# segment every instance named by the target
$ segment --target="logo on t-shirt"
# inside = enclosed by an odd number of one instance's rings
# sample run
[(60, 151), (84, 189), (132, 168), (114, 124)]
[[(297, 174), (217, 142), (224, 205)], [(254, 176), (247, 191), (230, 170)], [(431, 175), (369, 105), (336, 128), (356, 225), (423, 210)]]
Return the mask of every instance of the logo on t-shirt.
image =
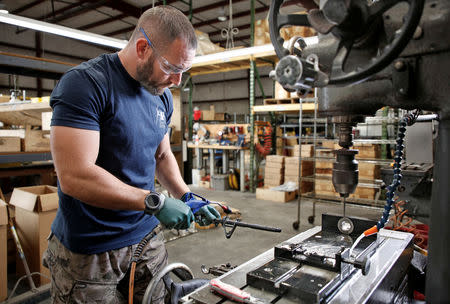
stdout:
[(159, 123), (160, 128), (165, 128), (166, 126), (166, 120), (164, 111), (163, 111), (159, 109), (157, 109), (157, 120)]

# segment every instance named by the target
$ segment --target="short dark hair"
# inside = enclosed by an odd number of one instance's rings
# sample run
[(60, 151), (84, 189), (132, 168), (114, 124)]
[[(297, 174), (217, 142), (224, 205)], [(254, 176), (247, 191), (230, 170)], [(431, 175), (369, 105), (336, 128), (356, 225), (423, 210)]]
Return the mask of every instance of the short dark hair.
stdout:
[(197, 49), (197, 41), (194, 28), (187, 17), (182, 12), (175, 8), (170, 6), (156, 6), (145, 11), (139, 19), (132, 35), (129, 41), (134, 41), (143, 35), (139, 30), (141, 26), (145, 31), (157, 49), (163, 51), (163, 46), (168, 45), (178, 38), (184, 40), (190, 49)]

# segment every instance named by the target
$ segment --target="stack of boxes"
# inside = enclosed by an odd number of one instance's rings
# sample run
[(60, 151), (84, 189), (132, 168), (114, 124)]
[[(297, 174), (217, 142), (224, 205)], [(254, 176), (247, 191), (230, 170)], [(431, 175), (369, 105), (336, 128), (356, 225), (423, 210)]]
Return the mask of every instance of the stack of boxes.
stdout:
[(266, 158), (265, 174), (264, 183), (265, 187), (275, 187), (280, 185), (284, 183), (284, 174), (285, 162), (284, 164), (285, 157), (278, 155), (268, 155)]
[[(299, 161), (298, 157), (285, 157), (285, 164), (286, 168), (285, 169), (284, 182), (294, 182), (297, 184), (300, 174), (299, 165)], [(304, 177), (313, 175), (313, 161), (302, 161), (301, 166), (301, 176)], [(312, 181), (307, 181), (301, 180), (301, 193), (303, 194), (312, 191), (313, 185)]]
[[(295, 145), (293, 150), (293, 157), (285, 157), (285, 172), (284, 181), (287, 182), (289, 181), (297, 183), (299, 178), (299, 162), (300, 146), (301, 148), (301, 157), (312, 157), (314, 148), (314, 146), (309, 144), (305, 144), (303, 145)], [(301, 171), (301, 176), (304, 177), (308, 176), (312, 176), (314, 172), (314, 165), (313, 161), (302, 160)], [(313, 187), (313, 183), (310, 181), (301, 181), (301, 193), (303, 194), (312, 191)]]

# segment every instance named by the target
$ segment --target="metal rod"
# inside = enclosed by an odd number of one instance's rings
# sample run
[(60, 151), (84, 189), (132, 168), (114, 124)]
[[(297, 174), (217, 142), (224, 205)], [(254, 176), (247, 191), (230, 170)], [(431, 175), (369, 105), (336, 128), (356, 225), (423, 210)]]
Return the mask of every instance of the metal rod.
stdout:
[(188, 133), (189, 137), (188, 140), (192, 140), (193, 130), (193, 86), (192, 77), (189, 76), (188, 82), (187, 82), (189, 87), (188, 102), (188, 109), (189, 113), (188, 118)]
[(440, 117), (436, 114), (429, 114), (427, 115), (420, 115), (417, 117), (416, 122), (424, 122), (429, 121), (436, 120)]
[(239, 154), (240, 172), (239, 176), (240, 180), (240, 191), (243, 192), (245, 191), (245, 150), (241, 149), (240, 151), (239, 149)]
[(346, 217), (346, 201), (345, 197), (342, 197), (343, 211), (343, 217)]
[[(315, 181), (316, 175), (316, 155), (317, 135), (317, 111), (318, 107), (317, 103), (318, 99), (317, 94), (317, 90), (315, 87), (314, 92), (314, 114), (313, 141), (313, 160), (314, 158), (313, 165), (313, 174), (314, 178), (313, 187), (313, 197), (315, 197), (315, 185), (316, 179)], [(314, 201), (313, 204), (313, 220), (315, 217), (316, 205), (316, 201)]]
[(216, 222), (229, 227), (232, 226), (244, 227), (254, 229), (267, 231), (274, 232), (279, 232), (283, 231), (279, 228), (255, 224), (248, 223), (224, 219), (222, 220), (216, 220)]
[(298, 130), (299, 136), (299, 158), (298, 156), (299, 162), (299, 167), (298, 186), (298, 190), (297, 211), (297, 219), (298, 227), (300, 227), (301, 207), (301, 195), (302, 191), (301, 186), (301, 178), (302, 180), (301, 173), (301, 165), (302, 159), (301, 150), (302, 127), (302, 107), (303, 101), (301, 97), (299, 100), (300, 104), (299, 117), (299, 132)]
[(36, 287), (32, 278), (30, 270), (22, 247), (19, 239), (17, 233), (15, 226), (12, 220), (10, 218), (9, 221), (11, 233), (15, 242), (17, 250), (19, 254), (19, 256), (22, 261), (25, 271), (31, 290), (35, 290), (37, 288)]

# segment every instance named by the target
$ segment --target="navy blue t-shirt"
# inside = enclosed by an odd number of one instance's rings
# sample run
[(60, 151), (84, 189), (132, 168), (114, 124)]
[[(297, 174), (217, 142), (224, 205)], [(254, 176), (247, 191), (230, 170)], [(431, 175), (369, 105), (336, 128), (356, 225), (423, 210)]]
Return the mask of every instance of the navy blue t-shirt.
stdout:
[[(155, 153), (168, 128), (173, 111), (172, 96), (167, 88), (162, 96), (156, 96), (151, 94), (129, 75), (121, 63), (117, 53), (102, 55), (71, 69), (63, 75), (51, 94), (50, 104), (53, 109), (52, 126), (64, 126), (92, 130), (100, 132), (99, 152), (96, 164), (127, 184), (140, 188), (154, 190)], [(52, 226), (52, 232), (67, 248), (76, 253), (93, 254), (124, 247), (137, 243), (159, 223), (154, 216), (146, 215), (141, 211), (114, 210), (94, 207), (63, 193), (58, 184), (59, 208)]]

